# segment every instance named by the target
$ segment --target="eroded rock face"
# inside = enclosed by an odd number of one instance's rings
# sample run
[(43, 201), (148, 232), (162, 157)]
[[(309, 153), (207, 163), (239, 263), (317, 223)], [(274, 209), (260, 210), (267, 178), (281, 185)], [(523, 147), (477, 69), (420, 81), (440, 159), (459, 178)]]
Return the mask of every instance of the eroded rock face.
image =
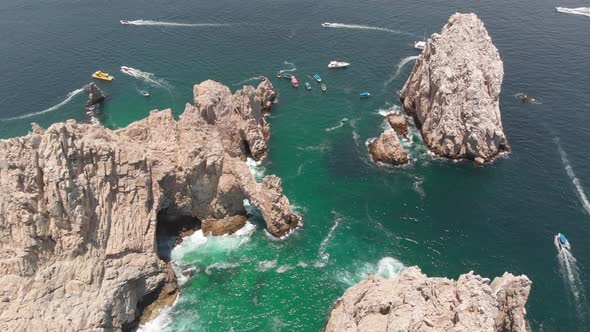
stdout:
[(457, 281), (444, 278), (429, 278), (416, 267), (412, 267), (403, 271), (398, 278), (387, 279), (377, 276), (371, 276), (352, 287), (334, 304), (325, 330), (326, 332), (357, 331), (377, 332), (394, 331), (412, 332), (417, 331), (503, 331), (522, 332), (528, 331), (525, 317), (526, 311), (524, 307), (530, 291), (531, 281), (524, 275), (517, 277), (507, 273), (497, 278), (490, 284), (488, 279), (470, 273), (461, 275)]
[(105, 97), (102, 91), (94, 84), (96, 83), (90, 83), (84, 88), (87, 93), (89, 94), (88, 97), (86, 105), (85, 105), (87, 109), (92, 110), (93, 110), (98, 106), (104, 102), (105, 98)]
[(368, 144), (368, 150), (374, 161), (386, 163), (393, 165), (401, 165), (408, 162), (408, 154), (404, 149), (394, 129), (388, 129), (381, 134), (380, 137), (373, 140)]
[[(175, 282), (168, 263), (157, 257), (156, 234), (158, 212), (165, 210), (170, 215), (191, 216), (202, 220), (244, 214), (243, 199), (249, 199), (252, 205), (260, 209), (271, 234), (281, 236), (296, 226), (298, 221), (280, 187), (280, 179), (272, 175), (259, 184), (251, 174), (236, 143), (245, 139), (262, 153), (266, 147), (268, 126), (260, 114), (267, 101), (259, 97), (271, 95), (272, 85), (267, 81), (258, 89), (248, 87), (232, 96), (227, 88), (215, 82), (207, 81), (197, 86), (196, 105), (187, 105), (178, 122), (174, 119), (170, 110), (154, 111), (145, 119), (117, 131), (71, 121), (52, 125), (46, 130), (36, 125), (27, 136), (0, 141), (0, 331), (37, 330), (41, 327), (56, 331), (125, 329), (132, 326), (139, 314), (138, 306), (145, 298), (175, 294)], [(203, 96), (209, 96), (210, 103), (202, 102)]]
[(245, 225), (247, 221), (247, 217), (243, 215), (236, 215), (234, 216), (229, 216), (222, 219), (207, 219), (202, 221), (201, 228), (204, 236), (212, 236), (229, 235), (234, 233), (240, 229)]
[(398, 135), (407, 138), (409, 133), (408, 126), (408, 124), (405, 117), (401, 114), (395, 113), (391, 113), (386, 116), (386, 120), (392, 129), (394, 129), (397, 134)]
[(428, 39), (426, 47), (419, 57), (409, 78), (401, 91), (400, 98), (406, 111), (413, 117), (426, 145), (435, 153), (440, 156), (456, 159), (462, 158), (484, 162), (492, 161), (500, 152), (509, 151), (508, 142), (503, 130), (499, 106), (499, 98), (504, 72), (501, 58), (481, 20), (474, 14), (453, 14), (440, 34), (434, 34)]

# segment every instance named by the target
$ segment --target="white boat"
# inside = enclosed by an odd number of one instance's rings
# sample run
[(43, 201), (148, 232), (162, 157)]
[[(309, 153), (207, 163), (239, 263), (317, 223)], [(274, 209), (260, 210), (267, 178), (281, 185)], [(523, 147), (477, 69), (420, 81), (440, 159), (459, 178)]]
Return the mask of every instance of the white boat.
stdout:
[(324, 27), (329, 27), (333, 24), (332, 23), (324, 22), (326, 23), (322, 23), (321, 26)]
[(415, 48), (420, 50), (424, 50), (426, 46), (426, 42), (424, 41), (418, 41), (416, 42), (415, 42), (414, 46)]
[(336, 61), (332, 61), (328, 64), (328, 68), (344, 68), (349, 66), (350, 64), (351, 63)]

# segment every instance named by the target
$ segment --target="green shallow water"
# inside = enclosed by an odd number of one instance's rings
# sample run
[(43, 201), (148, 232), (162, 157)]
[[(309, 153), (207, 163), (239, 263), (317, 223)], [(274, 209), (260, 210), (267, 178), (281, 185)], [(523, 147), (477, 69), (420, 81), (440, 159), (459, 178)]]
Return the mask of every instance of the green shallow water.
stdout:
[[(86, 122), (83, 93), (52, 112), (29, 116), (62, 102), (69, 93), (88, 83), (90, 73), (99, 68), (117, 76), (113, 84), (97, 83), (109, 96), (99, 120), (108, 127), (119, 128), (146, 116), (151, 109), (171, 108), (177, 116), (192, 99), (192, 84), (211, 78), (237, 90), (243, 81), (261, 74), (269, 77), (282, 96), (270, 117), (272, 132), (269, 156), (256, 171), (282, 177), (284, 190), (303, 218), (304, 226), (282, 241), (269, 238), (259, 217), (245, 235), (215, 239), (189, 239), (173, 253), (179, 270), (193, 269), (192, 275), (182, 286), (178, 303), (145, 329), (180, 331), (321, 331), (333, 302), (350, 286), (371, 272), (394, 277), (403, 266), (419, 265), (427, 275), (453, 277), (471, 270), (490, 278), (506, 271), (527, 274), (534, 282), (527, 309), (534, 331), (587, 331), (589, 309), (587, 304), (590, 227), (585, 194), (590, 186), (588, 155), (590, 95), (588, 89), (590, 42), (590, 21), (587, 17), (557, 13), (551, 1), (491, 2), (437, 1), (282, 1), (258, 0), (241, 3), (230, 1), (177, 1), (165, 4), (134, 0), (124, 2), (44, 0), (0, 4), (0, 73), (0, 137), (25, 135), (32, 120), (45, 126), (71, 118)], [(398, 69), (399, 63), (417, 54), (411, 45), (425, 33), (437, 31), (454, 11), (473, 11), (482, 17), (505, 63), (505, 77), (501, 101), (504, 128), (514, 151), (485, 169), (430, 157), (414, 130), (412, 142), (405, 143), (415, 161), (402, 168), (378, 168), (368, 161), (365, 142), (382, 131), (383, 119), (379, 111), (400, 110), (395, 92), (401, 88), (414, 62)], [(576, 263), (569, 272), (560, 262), (552, 239), (557, 232), (564, 232), (571, 242)], [(229, 24), (210, 27), (128, 26), (117, 23), (122, 19), (140, 19), (172, 22)], [(275, 78), (276, 71), (291, 67), (285, 61), (293, 63), (300, 82), (311, 81), (312, 92), (292, 89), (287, 81)], [(153, 74), (166, 88), (150, 85), (117, 71), (122, 64)], [(386, 28), (391, 31), (364, 29), (323, 29), (319, 24), (326, 21)], [(512, 95), (523, 91), (538, 98), (542, 104), (522, 105)], [(347, 70), (328, 71), (326, 64), (335, 58), (353, 63)], [(311, 78), (319, 72), (329, 88), (325, 95)], [(357, 98), (361, 90), (373, 93), (368, 101)], [(141, 97), (136, 89), (149, 89), (150, 98)], [(341, 117), (352, 119), (347, 125), (337, 127)], [(584, 4), (571, 1), (563, 6), (578, 7)]]

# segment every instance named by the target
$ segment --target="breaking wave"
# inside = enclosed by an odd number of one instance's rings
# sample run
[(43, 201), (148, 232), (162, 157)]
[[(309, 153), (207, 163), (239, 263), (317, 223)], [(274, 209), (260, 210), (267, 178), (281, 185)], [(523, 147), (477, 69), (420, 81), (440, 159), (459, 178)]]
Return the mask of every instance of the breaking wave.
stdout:
[(371, 30), (380, 31), (398, 34), (408, 34), (409, 36), (409, 33), (398, 30), (390, 29), (387, 28), (370, 26), (353, 24), (333, 23), (326, 23), (325, 27), (329, 28), (346, 29), (350, 29)]
[(396, 71), (393, 76), (388, 79), (384, 84), (384, 87), (388, 85), (400, 75), (401, 71), (404, 67), (404, 66), (412, 61), (416, 60), (420, 56), (409, 56), (407, 57), (402, 59), (398, 64)]
[(401, 110), (401, 106), (397, 105), (392, 105), (392, 106), (388, 108), (384, 108), (378, 109), (378, 114), (385, 117), (386, 116), (390, 114), (395, 113), (401, 114), (402, 108)]
[(172, 321), (171, 313), (177, 302), (179, 297), (175, 301), (171, 306), (161, 309), (158, 315), (153, 319), (140, 326), (137, 330), (137, 332), (156, 332), (165, 331), (171, 325)]
[(362, 265), (353, 272), (345, 271), (337, 274), (338, 280), (348, 286), (354, 285), (366, 278), (369, 274), (381, 276), (385, 278), (390, 278), (397, 277), (406, 267), (403, 263), (396, 259), (391, 257), (384, 257), (379, 260), (377, 264), (371, 263), (366, 263)]
[(590, 17), (590, 7), (567, 8), (565, 8), (567, 7), (555, 7), (558, 12), (570, 14), (582, 15)]
[(566, 153), (561, 146), (559, 138), (556, 138), (555, 140), (561, 159), (562, 163), (576, 190), (579, 200), (586, 212), (590, 215), (590, 203), (584, 190), (579, 180), (576, 176), (569, 160)]
[(144, 20), (133, 20), (129, 21), (125, 20), (121, 20), (120, 23), (124, 25), (147, 26), (167, 26), (190, 27), (214, 27), (227, 26), (230, 24), (214, 23), (186, 23), (166, 22), (162, 21)]
[(50, 112), (57, 110), (68, 103), (76, 96), (85, 90), (83, 89), (85, 88), (81, 88), (73, 91), (69, 93), (68, 94), (64, 100), (57, 104), (51, 107), (41, 111), (30, 113), (23, 115), (7, 118), (1, 120), (3, 121), (7, 121), (23, 119), (32, 117)]
[(145, 72), (135, 68), (125, 66), (121, 66), (120, 71), (127, 75), (143, 81), (153, 86), (156, 86), (168, 89), (170, 88), (170, 84), (166, 81), (164, 79), (156, 78), (153, 73)]

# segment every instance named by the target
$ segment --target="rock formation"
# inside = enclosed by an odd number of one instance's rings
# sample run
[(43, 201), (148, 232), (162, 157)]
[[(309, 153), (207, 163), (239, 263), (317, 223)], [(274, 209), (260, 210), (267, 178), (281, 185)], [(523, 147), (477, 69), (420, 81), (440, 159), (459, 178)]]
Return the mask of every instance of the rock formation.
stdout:
[(503, 77), (503, 63), (482, 21), (474, 14), (453, 14), (440, 34), (434, 34), (428, 40), (424, 50), (417, 60), (412, 72), (401, 91), (400, 98), (407, 113), (412, 115), (426, 145), (437, 155), (455, 159), (463, 158), (473, 160), (479, 164), (491, 161), (500, 153), (509, 150), (507, 139), (503, 131), (499, 106), (499, 98)]
[(210, 80), (195, 86), (195, 105), (188, 104), (177, 122), (170, 110), (154, 111), (145, 119), (118, 130), (69, 121), (52, 125), (47, 130), (33, 124), (33, 131), (26, 136), (0, 141), (0, 331), (52, 330), (56, 331), (123, 330), (133, 327), (140, 312), (158, 297), (176, 295), (176, 282), (168, 262), (157, 256), (156, 235), (158, 228), (172, 227), (163, 216), (186, 216), (200, 220), (217, 219), (246, 214), (242, 200), (249, 199), (252, 205), (259, 208), (271, 235), (280, 236), (297, 226), (298, 217), (291, 212), (288, 199), (282, 194), (280, 178), (269, 176), (257, 183), (245, 162), (248, 152), (257, 160), (265, 154), (270, 129), (261, 113), (270, 111), (274, 91), (270, 82), (262, 82), (257, 89), (248, 86), (232, 95), (226, 87)]
[(373, 161), (387, 163), (393, 165), (401, 165), (408, 162), (408, 154), (404, 149), (394, 129), (388, 129), (381, 134), (379, 138), (374, 139), (368, 143), (368, 149), (373, 159)]
[(84, 90), (89, 94), (88, 99), (86, 105), (85, 105), (87, 109), (92, 110), (93, 110), (98, 106), (104, 102), (105, 98), (104, 94), (103, 93), (94, 83), (91, 83), (86, 86), (85, 86)]
[(461, 275), (457, 281), (444, 278), (429, 278), (416, 267), (412, 267), (403, 271), (397, 278), (387, 279), (377, 276), (371, 276), (352, 287), (334, 304), (325, 330), (326, 332), (357, 331), (383, 332), (388, 331), (497, 331), (528, 332), (525, 306), (532, 282), (524, 275), (516, 277), (509, 273), (497, 278), (490, 284), (490, 280), (471, 273)]
[(391, 113), (385, 116), (387, 122), (392, 129), (394, 129), (397, 134), (398, 135), (403, 137), (408, 138), (409, 132), (408, 128), (408, 124), (405, 117), (401, 114), (397, 113)]

